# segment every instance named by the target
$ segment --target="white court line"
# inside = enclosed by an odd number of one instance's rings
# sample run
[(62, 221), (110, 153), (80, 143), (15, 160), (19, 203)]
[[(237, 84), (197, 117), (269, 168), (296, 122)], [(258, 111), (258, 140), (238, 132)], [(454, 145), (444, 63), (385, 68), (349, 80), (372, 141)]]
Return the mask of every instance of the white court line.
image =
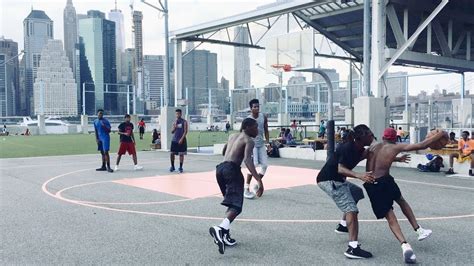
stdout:
[[(50, 196), (63, 201), (87, 207), (112, 211), (126, 213), (141, 214), (155, 216), (178, 218), (205, 220), (221, 220), (223, 217), (198, 216), (154, 212), (140, 211), (114, 208), (102, 206), (64, 198), (60, 193), (52, 194), (47, 188), (48, 183), (65, 176), (76, 173), (91, 170), (89, 169), (82, 169), (53, 177), (45, 182), (42, 186), (43, 192)], [(339, 222), (339, 218), (334, 220), (319, 219), (298, 220), (294, 219), (261, 219), (243, 218), (238, 220), (244, 222), (280, 223), (332, 223)], [(467, 214), (463, 215), (446, 216), (432, 217), (426, 217), (416, 218), (419, 220), (441, 220), (452, 219), (473, 218), (474, 214)], [(358, 220), (361, 222), (386, 222), (382, 219), (378, 220), (374, 219)], [(430, 183), (411, 181), (409, 182), (415, 182), (419, 184), (434, 185)], [(407, 219), (398, 219), (402, 221), (407, 221)], [(399, 180), (403, 182), (407, 180)], [(459, 189), (463, 187), (455, 187)]]

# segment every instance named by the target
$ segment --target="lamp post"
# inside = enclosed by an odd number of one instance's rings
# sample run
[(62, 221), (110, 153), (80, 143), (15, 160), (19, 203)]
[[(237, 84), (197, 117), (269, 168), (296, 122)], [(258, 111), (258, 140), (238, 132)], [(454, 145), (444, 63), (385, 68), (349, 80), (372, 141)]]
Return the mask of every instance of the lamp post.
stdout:
[(169, 54), (169, 37), (168, 14), (168, 4), (167, 0), (163, 0), (162, 4), (162, 0), (159, 0), (160, 7), (158, 7), (145, 1), (146, 0), (141, 0), (141, 2), (164, 14), (165, 26), (165, 62), (164, 85), (164, 106), (166, 107), (168, 106), (169, 98), (169, 94), (170, 88), (169, 84), (170, 79)]

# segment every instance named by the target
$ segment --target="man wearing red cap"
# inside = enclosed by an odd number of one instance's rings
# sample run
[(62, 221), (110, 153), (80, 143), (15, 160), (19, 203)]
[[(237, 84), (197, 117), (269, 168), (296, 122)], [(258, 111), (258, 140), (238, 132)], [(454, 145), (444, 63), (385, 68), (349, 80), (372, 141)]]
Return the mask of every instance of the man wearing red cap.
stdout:
[(414, 144), (396, 144), (397, 136), (397, 132), (392, 128), (386, 128), (383, 134), (383, 142), (370, 147), (367, 162), (367, 171), (372, 171), (376, 181), (372, 183), (364, 183), (364, 186), (370, 199), (373, 211), (378, 219), (386, 218), (392, 231), (396, 238), (400, 241), (404, 259), (406, 263), (416, 263), (416, 257), (411, 246), (407, 243), (398, 223), (398, 221), (393, 210), (393, 201), (396, 201), (409, 221), (418, 236), (419, 242), (431, 235), (432, 231), (428, 229), (424, 229), (418, 224), (414, 214), (409, 204), (402, 196), (399, 188), (394, 179), (389, 172), (391, 166), (394, 161), (400, 161), (405, 162), (409, 160), (409, 155), (404, 155), (397, 158), (398, 153), (425, 149), (433, 143), (438, 141), (443, 138), (449, 138), (446, 132), (440, 131), (432, 137), (424, 140), (423, 142)]

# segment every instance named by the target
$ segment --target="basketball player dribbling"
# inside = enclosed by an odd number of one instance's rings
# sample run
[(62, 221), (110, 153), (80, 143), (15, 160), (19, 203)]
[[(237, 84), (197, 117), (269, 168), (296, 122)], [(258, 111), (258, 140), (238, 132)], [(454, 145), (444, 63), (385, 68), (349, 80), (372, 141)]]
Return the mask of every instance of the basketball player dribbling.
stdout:
[(403, 155), (401, 160), (397, 160), (398, 153), (424, 149), (445, 138), (446, 142), (449, 138), (447, 133), (443, 131), (438, 132), (432, 137), (425, 139), (422, 143), (408, 144), (396, 144), (397, 134), (393, 128), (388, 128), (384, 131), (382, 143), (378, 143), (370, 147), (367, 162), (367, 167), (366, 171), (371, 171), (376, 180), (372, 183), (364, 183), (364, 186), (370, 199), (373, 211), (378, 219), (386, 218), (390, 228), (394, 235), (400, 242), (404, 259), (406, 263), (416, 263), (416, 257), (411, 246), (407, 242), (402, 232), (397, 219), (393, 210), (393, 201), (396, 201), (403, 213), (407, 218), (418, 236), (419, 241), (423, 240), (430, 236), (432, 232), (431, 230), (422, 228), (418, 223), (414, 214), (409, 204), (402, 196), (399, 188), (394, 179), (390, 174), (390, 167), (394, 161), (402, 161), (406, 162), (409, 155)]

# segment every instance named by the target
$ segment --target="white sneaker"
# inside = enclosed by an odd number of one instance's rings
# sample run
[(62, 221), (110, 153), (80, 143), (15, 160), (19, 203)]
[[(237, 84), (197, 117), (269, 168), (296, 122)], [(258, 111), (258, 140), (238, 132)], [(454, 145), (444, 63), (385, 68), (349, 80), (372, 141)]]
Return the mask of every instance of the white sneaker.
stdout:
[(253, 192), (256, 193), (258, 191), (259, 187), (258, 183), (257, 185), (256, 183), (253, 187)]
[(416, 232), (418, 235), (418, 241), (421, 241), (427, 238), (432, 234), (432, 230), (428, 229), (425, 229), (421, 227), (419, 227), (419, 228)]
[(411, 248), (410, 244), (406, 243), (402, 244), (401, 246), (403, 253), (403, 255), (405, 263), (411, 264), (416, 263), (416, 257), (414, 253), (412, 248)]
[(114, 172), (119, 171), (119, 166), (117, 165), (115, 165), (114, 170)]
[(138, 171), (136, 170), (142, 170), (143, 168), (143, 167), (139, 165), (135, 165), (134, 168), (134, 170)]
[(256, 194), (252, 192), (249, 191), (249, 189), (245, 189), (244, 192), (244, 198), (249, 199), (254, 199), (256, 196)]

